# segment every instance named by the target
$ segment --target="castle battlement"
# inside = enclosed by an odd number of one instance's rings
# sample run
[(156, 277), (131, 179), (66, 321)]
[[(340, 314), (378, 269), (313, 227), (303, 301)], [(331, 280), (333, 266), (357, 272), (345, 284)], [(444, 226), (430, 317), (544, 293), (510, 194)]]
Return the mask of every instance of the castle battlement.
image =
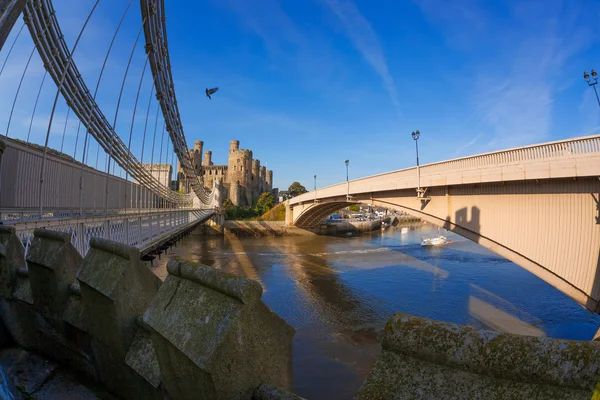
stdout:
[[(212, 189), (215, 179), (222, 181), (225, 196), (237, 205), (251, 205), (253, 200), (264, 192), (272, 192), (272, 171), (261, 165), (260, 159), (253, 159), (253, 150), (240, 148), (238, 140), (231, 140), (229, 149), (227, 165), (214, 165), (212, 161), (212, 152), (207, 150), (202, 153), (203, 147), (203, 141), (194, 141), (195, 148), (190, 150), (190, 155), (193, 161), (193, 166), (198, 175), (202, 176), (205, 188)], [(178, 178), (181, 182), (179, 187), (189, 191), (183, 170), (179, 168)]]

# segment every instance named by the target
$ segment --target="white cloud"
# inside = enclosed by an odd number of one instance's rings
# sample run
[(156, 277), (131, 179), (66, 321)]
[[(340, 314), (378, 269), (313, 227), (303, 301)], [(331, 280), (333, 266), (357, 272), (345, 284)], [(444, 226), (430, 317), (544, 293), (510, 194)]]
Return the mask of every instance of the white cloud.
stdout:
[(394, 80), (390, 73), (383, 48), (376, 34), (371, 25), (360, 12), (353, 2), (345, 0), (325, 0), (332, 10), (342, 22), (350, 39), (357, 49), (381, 78), (392, 102), (400, 116), (401, 110), (396, 87)]

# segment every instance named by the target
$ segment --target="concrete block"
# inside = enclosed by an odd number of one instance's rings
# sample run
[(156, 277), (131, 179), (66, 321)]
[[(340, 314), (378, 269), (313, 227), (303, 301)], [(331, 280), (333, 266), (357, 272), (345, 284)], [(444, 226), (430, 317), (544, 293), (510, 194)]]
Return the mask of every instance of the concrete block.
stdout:
[(0, 225), (0, 296), (7, 299), (12, 298), (13, 293), (17, 285), (17, 270), (21, 268), (25, 269), (25, 262), (24, 249), (19, 239), (16, 234), (16, 229), (13, 227)]
[(130, 346), (125, 360), (126, 364), (134, 370), (155, 388), (159, 387), (161, 382), (160, 371), (157, 356), (152, 343), (151, 334), (151, 329), (145, 325), (145, 324), (140, 316), (137, 320), (139, 327)]
[(282, 390), (270, 384), (261, 384), (254, 392), (252, 400), (304, 400), (304, 399), (290, 392)]
[(590, 399), (600, 378), (600, 366), (597, 361), (600, 354), (600, 343), (588, 341), (572, 341), (508, 334), (435, 321), (397, 313), (386, 324), (382, 346), (382, 352), (358, 393), (356, 399), (373, 399), (377, 398), (396, 399), (462, 398), (529, 399)]
[(35, 307), (42, 311), (46, 316), (61, 317), (71, 295), (69, 285), (75, 282), (75, 276), (82, 263), (83, 258), (71, 243), (71, 235), (67, 233), (57, 232), (44, 229), (35, 229), (34, 237), (27, 254), (27, 261), (29, 276)]
[(77, 275), (80, 285), (81, 297), (87, 319), (88, 332), (92, 337), (91, 346), (100, 377), (110, 390), (125, 397), (140, 398), (155, 398), (158, 394), (157, 390), (125, 363), (127, 353), (138, 329), (136, 318), (144, 313), (158, 289), (161, 281), (140, 262), (140, 254), (137, 249), (103, 239), (93, 238), (90, 242), (90, 249)]
[(272, 311), (261, 301), (262, 287), (257, 282), (225, 273), (203, 265), (172, 259), (167, 268), (169, 274), (144, 316), (144, 322), (153, 330), (152, 339), (158, 357), (163, 384), (171, 397), (179, 399), (250, 399), (255, 389), (265, 381), (286, 390), (292, 389), (291, 371), (292, 341), (295, 330)]

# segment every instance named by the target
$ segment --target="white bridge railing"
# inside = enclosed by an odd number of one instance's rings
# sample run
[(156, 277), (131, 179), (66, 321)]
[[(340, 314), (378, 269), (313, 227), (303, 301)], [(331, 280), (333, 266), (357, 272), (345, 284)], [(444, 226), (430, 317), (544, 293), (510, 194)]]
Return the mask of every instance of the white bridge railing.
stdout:
[(93, 237), (98, 237), (126, 244), (142, 251), (192, 225), (207, 220), (213, 214), (213, 210), (195, 210), (176, 210), (154, 211), (142, 213), (121, 214), (83, 217), (48, 219), (38, 220), (23, 220), (5, 223), (15, 227), (18, 235), (27, 251), (32, 240), (34, 229), (40, 228), (69, 233), (73, 244), (82, 256), (86, 255), (89, 249), (89, 240)]
[[(420, 187), (426, 187), (515, 180), (591, 176), (598, 176), (600, 169), (600, 135), (565, 140), (488, 153), (428, 164), (420, 166)], [(349, 193), (353, 194), (402, 189), (416, 188), (418, 184), (416, 167), (394, 171), (349, 181)], [(348, 185), (345, 182), (318, 189), (315, 196), (314, 191), (290, 199), (291, 205), (320, 199), (346, 195)]]

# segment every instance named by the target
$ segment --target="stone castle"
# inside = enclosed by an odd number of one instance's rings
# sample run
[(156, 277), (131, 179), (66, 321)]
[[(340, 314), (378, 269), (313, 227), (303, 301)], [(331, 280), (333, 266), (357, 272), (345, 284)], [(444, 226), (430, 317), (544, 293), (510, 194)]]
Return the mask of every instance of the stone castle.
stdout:
[[(251, 206), (254, 198), (258, 198), (262, 192), (272, 192), (273, 172), (260, 165), (260, 160), (254, 159), (252, 150), (239, 149), (239, 141), (231, 140), (227, 165), (214, 165), (212, 161), (212, 151), (203, 151), (203, 141), (194, 141), (194, 148), (189, 150), (190, 157), (198, 176), (203, 178), (205, 188), (212, 190), (214, 182), (222, 184), (223, 199), (229, 198), (235, 206)], [(190, 185), (179, 163), (177, 178), (179, 182), (179, 189), (189, 193)]]

